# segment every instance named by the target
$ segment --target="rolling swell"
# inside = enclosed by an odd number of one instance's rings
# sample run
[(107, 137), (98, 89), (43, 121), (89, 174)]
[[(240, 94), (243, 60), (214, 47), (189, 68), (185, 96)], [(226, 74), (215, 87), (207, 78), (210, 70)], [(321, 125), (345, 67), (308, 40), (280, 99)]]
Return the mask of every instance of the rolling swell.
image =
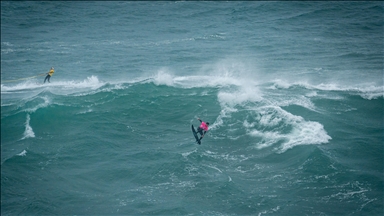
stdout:
[[(197, 82), (202, 77), (188, 76), (176, 76), (160, 70), (153, 77), (137, 79), (137, 81), (112, 83), (99, 81), (97, 77), (89, 78), (81, 82), (63, 82), (54, 87), (28, 86), (27, 89), (40, 89), (36, 95), (21, 101), (15, 101), (5, 107), (15, 107), (2, 116), (2, 124), (24, 122), (12, 132), (20, 134), (20, 140), (2, 139), (2, 146), (14, 146), (12, 151), (2, 151), (2, 167), (20, 166), (13, 172), (28, 170), (36, 172), (51, 172), (56, 178), (41, 179), (36, 175), (30, 175), (31, 180), (40, 182), (33, 187), (43, 188), (47, 182), (55, 181), (51, 188), (66, 186), (58, 192), (57, 200), (70, 200), (74, 208), (67, 209), (57, 206), (45, 208), (49, 201), (43, 197), (28, 201), (25, 209), (5, 211), (15, 213), (30, 212), (47, 214), (57, 212), (68, 214), (92, 212), (81, 207), (81, 199), (90, 199), (98, 206), (94, 209), (107, 214), (122, 212), (133, 214), (182, 214), (193, 211), (197, 204), (202, 211), (217, 214), (219, 208), (230, 214), (250, 214), (263, 208), (265, 212), (297, 213), (299, 206), (304, 213), (315, 205), (318, 213), (329, 212), (329, 208), (336, 209), (331, 213), (338, 214), (339, 201), (347, 203), (343, 211), (359, 211), (372, 202), (376, 202), (374, 187), (380, 187), (382, 166), (367, 172), (361, 172), (353, 182), (343, 176), (353, 175), (353, 169), (363, 169), (370, 164), (348, 159), (355, 150), (349, 152), (346, 145), (351, 138), (360, 140), (354, 149), (361, 148), (359, 157), (368, 158), (373, 163), (381, 160), (381, 153), (371, 154), (366, 148), (378, 149), (381, 128), (380, 119), (383, 99), (379, 88), (347, 88), (331, 85), (310, 85), (306, 83), (287, 83), (278, 80), (262, 84), (234, 75), (227, 71), (224, 76), (208, 75), (209, 82)], [(210, 132), (201, 146), (195, 145), (189, 130), (190, 124), (199, 125), (196, 116), (212, 123)], [(372, 136), (353, 138), (353, 131), (363, 130)], [(370, 111), (356, 118), (355, 113), (365, 108), (369, 102)], [(352, 118), (366, 127), (362, 128), (344, 120)], [(291, 203), (282, 210), (282, 206), (274, 204), (276, 200)], [(28, 190), (28, 183), (20, 182), (21, 191)], [(24, 91), (22, 87), (16, 86), (5, 91)], [(299, 199), (291, 202), (291, 190)], [(2, 128), (2, 133), (11, 133), (12, 128), (8, 126), (6, 131)], [(171, 202), (161, 200), (165, 196), (171, 196)], [(31, 195), (16, 194), (21, 199)], [(371, 184), (366, 183), (365, 178), (372, 178)], [(22, 168), (21, 163), (35, 168)], [(5, 185), (12, 179), (3, 179)], [(191, 207), (184, 203), (195, 203)], [(254, 185), (251, 190), (246, 185)], [(276, 186), (271, 190), (271, 184)]]
[[(217, 5), (207, 2), (125, 2), (115, 3), (53, 2), (2, 2), (1, 98), (1, 214), (71, 215), (190, 215), (383, 215), (383, 134), (382, 31), (383, 4), (375, 2), (314, 3), (306, 2), (263, 2), (259, 3), (229, 2)], [(191, 124), (198, 126), (197, 116), (211, 123), (210, 130), (200, 145), (196, 144), (190, 130)], [(51, 83), (42, 84), (43, 77), (35, 77), (51, 66), (57, 69)]]

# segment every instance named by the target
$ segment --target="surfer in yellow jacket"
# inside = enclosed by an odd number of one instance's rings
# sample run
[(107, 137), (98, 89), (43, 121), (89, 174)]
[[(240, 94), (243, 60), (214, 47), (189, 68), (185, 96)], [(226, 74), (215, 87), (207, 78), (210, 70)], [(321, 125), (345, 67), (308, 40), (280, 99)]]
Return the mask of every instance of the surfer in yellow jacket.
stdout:
[(48, 80), (49, 84), (50, 83), (50, 79), (54, 72), (54, 68), (52, 66), (49, 72), (48, 71), (46, 78), (45, 76), (44, 83), (45, 83), (48, 78)]

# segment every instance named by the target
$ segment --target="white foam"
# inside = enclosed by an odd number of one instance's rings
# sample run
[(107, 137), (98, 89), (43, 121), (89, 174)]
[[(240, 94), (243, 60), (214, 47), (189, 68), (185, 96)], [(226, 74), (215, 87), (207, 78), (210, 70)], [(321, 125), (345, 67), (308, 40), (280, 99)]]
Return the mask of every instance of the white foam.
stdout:
[(84, 114), (89, 113), (94, 111), (90, 108), (86, 109), (88, 110), (84, 110), (77, 113), (78, 114)]
[(294, 125), (294, 129), (291, 132), (287, 138), (288, 138), (288, 142), (282, 144), (281, 149), (280, 148), (279, 152), (284, 152), (287, 150), (299, 145), (306, 145), (317, 144), (328, 143), (329, 140), (332, 139), (327, 133), (324, 129), (323, 125), (317, 122), (307, 121), (303, 121)]
[(20, 153), (16, 155), (21, 156), (23, 157), (26, 156), (27, 151), (25, 150), (24, 150)]
[(25, 129), (23, 138), (21, 140), (28, 138), (34, 138), (35, 136), (34, 132), (33, 131), (31, 126), (30, 125), (30, 116), (31, 115), (27, 114), (27, 118), (25, 124)]
[[(310, 84), (307, 82), (302, 82), (302, 81), (290, 83), (283, 80), (277, 79), (273, 81), (273, 85), (266, 89), (288, 89), (294, 86), (300, 86), (309, 90), (331, 91), (350, 92), (351, 94), (355, 94), (360, 96), (365, 99), (375, 99), (380, 97), (384, 97), (384, 86), (378, 86), (373, 83), (363, 83), (353, 84), (349, 86), (344, 86), (340, 84), (334, 83), (321, 83), (316, 85)], [(318, 96), (312, 92), (307, 95), (309, 97)]]
[(236, 86), (240, 85), (239, 81), (235, 79), (228, 77), (222, 76), (200, 75), (186, 76), (177, 76), (173, 75), (173, 73), (166, 69), (160, 69), (149, 81), (153, 82), (156, 85), (164, 85), (173, 87), (186, 88), (193, 88), (214, 87), (218, 87), (229, 86), (233, 85)]
[(309, 97), (314, 97), (318, 96), (318, 95), (316, 91), (313, 91), (308, 93), (304, 96)]
[(36, 80), (30, 80), (14, 85), (9, 85), (1, 84), (1, 93), (13, 92), (17, 91), (26, 90), (47, 89), (54, 90), (58, 89), (65, 90), (76, 89), (80, 89), (87, 88), (96, 89), (104, 85), (105, 83), (99, 81), (97, 77), (92, 75), (92, 76), (88, 77), (82, 81), (56, 81), (49, 83), (45, 83), (45, 84), (37, 82)]
[(224, 124), (224, 118), (229, 118), (233, 112), (237, 112), (237, 109), (229, 107), (223, 107), (219, 115), (216, 119), (214, 123), (210, 126), (210, 130), (214, 130), (220, 127)]
[(170, 73), (170, 72), (165, 69), (161, 69), (154, 77), (154, 84), (159, 85), (175, 86), (174, 85), (174, 78)]
[(292, 84), (289, 84), (288, 82), (278, 79), (277, 79), (273, 81), (273, 85), (268, 88), (271, 89), (286, 89), (290, 88)]
[(3, 42), (1, 43), (5, 46), (14, 46), (12, 43), (8, 42)]
[[(271, 107), (265, 107), (265, 109), (262, 109), (258, 111), (259, 115), (260, 115), (260, 119), (258, 120), (258, 124), (265, 127), (274, 127), (278, 125), (282, 122), (284, 118), (287, 118), (287, 116), (281, 114), (287, 114), (284, 112), (279, 112), (274, 109), (278, 109), (280, 107), (275, 107), (269, 106)], [(253, 128), (253, 124), (245, 124), (243, 125), (247, 127), (252, 126)]]
[(384, 98), (384, 87), (380, 87), (374, 86), (367, 88), (359, 89), (359, 95), (365, 99), (371, 100), (372, 99), (376, 99), (381, 97)]
[(263, 100), (261, 94), (259, 90), (256, 86), (248, 85), (244, 85), (234, 91), (220, 91), (218, 94), (218, 99), (219, 101), (223, 106), (226, 105), (233, 107), (237, 105), (240, 105), (247, 102), (255, 102)]
[[(242, 161), (246, 159), (248, 159), (243, 155), (237, 156), (230, 154), (222, 154), (214, 152), (212, 152), (208, 150), (208, 151), (203, 152), (202, 154), (205, 156), (217, 159), (229, 161)], [(213, 168), (212, 166), (211, 168)]]
[[(254, 124), (245, 121), (243, 125), (249, 132), (247, 133), (251, 136), (261, 138), (261, 142), (257, 143), (257, 148), (261, 149), (267, 147), (271, 146), (277, 143), (281, 143), (280, 147), (276, 148), (279, 153), (283, 153), (287, 150), (299, 145), (307, 145), (327, 143), (331, 138), (324, 129), (323, 125), (317, 122), (307, 121), (300, 116), (296, 116), (278, 107), (268, 106), (270, 107), (264, 107), (259, 110), (261, 117), (258, 123), (263, 129), (263, 130), (254, 129)], [(283, 132), (289, 129), (289, 131)]]
[(182, 153), (182, 156), (185, 158), (187, 158), (190, 154), (198, 152), (197, 151), (197, 149), (194, 149), (193, 151)]
[(256, 130), (254, 130), (248, 134), (255, 137), (260, 137), (264, 139), (259, 143), (257, 144), (257, 148), (260, 149), (265, 148), (271, 146), (277, 142), (286, 138), (283, 134), (282, 136), (279, 132), (264, 132)]
[[(95, 90), (106, 84), (104, 82), (100, 82), (97, 76), (93, 76), (88, 77), (82, 81), (78, 82), (79, 81), (60, 81), (53, 83), (51, 83), (48, 85), (56, 88), (52, 88), (51, 91), (57, 89), (68, 91), (69, 90), (90, 89)], [(57, 88), (57, 87), (61, 87), (62, 88)]]
[(220, 87), (229, 87), (233, 86), (242, 87), (247, 86), (248, 89), (251, 86), (255, 86), (256, 82), (253, 81), (256, 74), (254, 70), (254, 66), (251, 64), (246, 64), (241, 61), (231, 58), (227, 58), (213, 64), (205, 65), (199, 70), (194, 72), (193, 75), (185, 76), (175, 76), (171, 70), (167, 68), (161, 68), (152, 78), (153, 83), (157, 85), (164, 85), (183, 88)]
[(372, 83), (359, 84), (359, 85), (344, 87), (346, 86), (340, 86), (336, 84), (322, 84), (324, 83), (314, 86), (310, 86), (307, 88), (312, 88), (325, 91), (338, 91), (349, 92), (352, 94), (358, 95), (365, 99), (376, 99), (380, 97), (384, 97), (384, 86), (377, 86)]
[(205, 166), (216, 170), (220, 172), (221, 173), (223, 173), (220, 169), (212, 165), (205, 165)]
[(2, 94), (5, 93), (17, 91), (24, 90), (36, 89), (42, 87), (42, 84), (39, 84), (35, 81), (30, 80), (20, 83), (15, 84), (17, 85), (9, 85), (1, 84), (1, 92)]
[[(42, 97), (38, 97), (44, 100), (44, 102), (43, 103), (39, 103), (39, 104), (32, 108), (29, 108), (25, 110), (26, 112), (31, 113), (35, 112), (38, 109), (43, 108), (48, 106), (51, 102), (50, 98), (48, 96), (44, 96)], [(28, 117), (29, 119), (29, 114)], [(35, 99), (34, 97), (33, 99)]]

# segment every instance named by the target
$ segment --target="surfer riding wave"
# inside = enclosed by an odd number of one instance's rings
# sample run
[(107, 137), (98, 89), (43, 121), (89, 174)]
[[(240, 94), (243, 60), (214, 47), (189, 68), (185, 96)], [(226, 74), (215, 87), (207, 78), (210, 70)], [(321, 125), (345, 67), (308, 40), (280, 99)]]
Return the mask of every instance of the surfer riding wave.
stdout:
[(209, 129), (208, 126), (209, 128), (209, 122), (205, 122), (203, 121), (199, 118), (197, 118), (201, 123), (202, 124), (198, 127), (197, 132), (198, 134), (199, 132), (201, 136), (199, 140), (200, 142), (204, 136)]

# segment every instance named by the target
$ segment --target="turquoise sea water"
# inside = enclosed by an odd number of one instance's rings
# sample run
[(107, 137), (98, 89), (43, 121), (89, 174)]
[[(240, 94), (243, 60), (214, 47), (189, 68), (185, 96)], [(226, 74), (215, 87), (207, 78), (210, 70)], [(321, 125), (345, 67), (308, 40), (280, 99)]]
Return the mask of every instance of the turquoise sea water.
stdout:
[[(21, 2), (1, 1), (1, 215), (382, 215), (384, 211), (384, 148), (383, 31), (384, 6), (382, 2), (71, 2)], [(211, 123), (210, 130), (200, 145), (195, 144), (190, 127), (199, 125), (198, 117)], [(50, 83), (43, 84), (44, 76), (52, 66), (56, 68)]]

